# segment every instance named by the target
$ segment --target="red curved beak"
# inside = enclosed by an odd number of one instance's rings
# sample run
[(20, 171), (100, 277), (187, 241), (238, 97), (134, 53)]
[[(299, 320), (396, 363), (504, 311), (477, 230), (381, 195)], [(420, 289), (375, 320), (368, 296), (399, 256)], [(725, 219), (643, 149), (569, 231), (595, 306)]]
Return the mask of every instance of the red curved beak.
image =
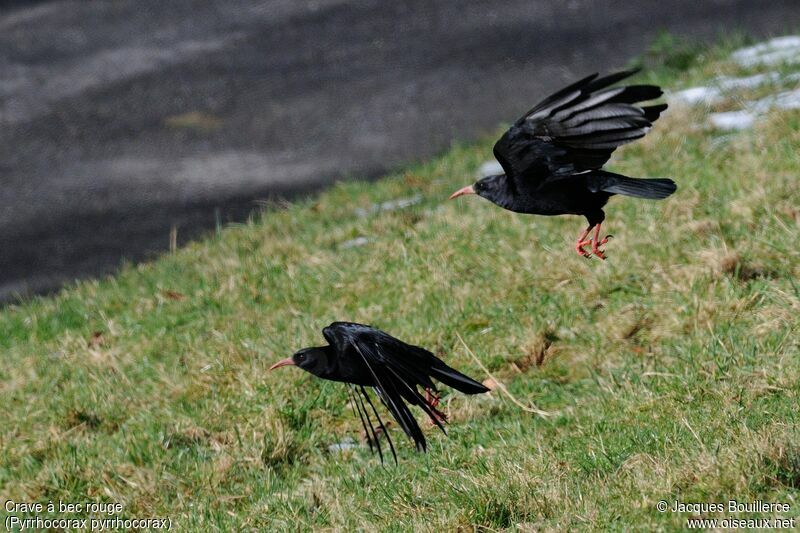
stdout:
[(474, 189), (472, 185), (469, 185), (458, 190), (452, 194), (449, 198), (451, 200), (455, 198), (463, 195), (476, 194)]
[(290, 358), (288, 358), (279, 361), (272, 365), (267, 371), (271, 371), (282, 366), (295, 365), (294, 361)]

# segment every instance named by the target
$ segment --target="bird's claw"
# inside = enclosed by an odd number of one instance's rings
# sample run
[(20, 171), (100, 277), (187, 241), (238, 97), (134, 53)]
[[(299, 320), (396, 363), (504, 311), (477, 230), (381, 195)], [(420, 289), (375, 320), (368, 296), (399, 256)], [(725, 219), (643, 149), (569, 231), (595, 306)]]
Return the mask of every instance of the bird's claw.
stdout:
[(591, 245), (592, 241), (593, 240), (589, 239), (577, 242), (575, 248), (577, 253), (582, 256), (586, 258), (591, 258), (591, 253), (583, 248), (584, 246)]
[[(580, 255), (588, 259), (593, 255), (602, 260), (606, 259), (605, 251), (598, 247), (605, 244), (614, 236), (609, 234), (605, 236), (602, 240), (596, 243), (592, 237), (586, 240), (578, 241), (575, 246), (576, 252)], [(591, 252), (582, 247), (591, 245)]]
[[(441, 423), (447, 423), (447, 418), (444, 413), (437, 409), (437, 407), (440, 401), (440, 395), (437, 393), (426, 387), (425, 390), (425, 402), (437, 420)], [(437, 423), (433, 420), (429, 420), (431, 425), (435, 425)]]
[(592, 253), (601, 260), (605, 260), (606, 258), (604, 251), (599, 248), (599, 246), (607, 243), (610, 236), (606, 236), (599, 242), (594, 242), (592, 246)]
[[(447, 423), (447, 418), (446, 414), (437, 409), (438, 408), (431, 407), (431, 411), (432, 411), (434, 416), (438, 421), (440, 423)], [(429, 422), (431, 426), (437, 425), (433, 419), (430, 419)]]

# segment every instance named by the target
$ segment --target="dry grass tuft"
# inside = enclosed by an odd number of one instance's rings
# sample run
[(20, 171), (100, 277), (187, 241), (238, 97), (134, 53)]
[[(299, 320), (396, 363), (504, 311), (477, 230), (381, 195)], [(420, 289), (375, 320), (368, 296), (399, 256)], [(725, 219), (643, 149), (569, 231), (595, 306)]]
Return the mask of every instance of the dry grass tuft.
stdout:
[(739, 252), (733, 251), (715, 258), (715, 270), (722, 274), (730, 276), (741, 281), (748, 281), (759, 278), (773, 277), (777, 274), (774, 271), (762, 264), (757, 263), (745, 258)]
[(557, 352), (557, 347), (553, 344), (558, 340), (558, 336), (552, 327), (547, 327), (537, 334), (534, 339), (527, 344), (523, 350), (525, 355), (513, 361), (512, 364), (520, 373), (525, 373), (533, 367), (542, 367), (546, 361), (552, 359)]

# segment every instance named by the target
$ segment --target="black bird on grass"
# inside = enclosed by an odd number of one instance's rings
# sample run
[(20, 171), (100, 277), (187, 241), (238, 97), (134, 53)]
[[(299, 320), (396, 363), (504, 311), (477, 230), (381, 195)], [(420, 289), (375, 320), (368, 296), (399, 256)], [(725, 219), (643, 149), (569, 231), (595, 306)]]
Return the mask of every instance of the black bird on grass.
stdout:
[[(589, 225), (579, 236), (574, 248), (581, 256), (605, 259), (604, 252), (599, 247), (607, 242), (610, 235), (600, 240), (600, 228), (605, 216), (602, 208), (611, 196), (616, 194), (649, 199), (662, 199), (671, 195), (677, 188), (671, 179), (639, 179), (601, 170), (617, 147), (643, 137), (668, 104), (640, 106), (636, 103), (659, 98), (663, 93), (659, 87), (651, 85), (608, 87), (638, 71), (629, 70), (598, 78), (595, 73), (549, 96), (513, 124), (494, 146), (493, 152), (505, 173), (486, 177), (453, 193), (450, 199), (467, 194), (477, 194), (506, 209), (521, 213), (545, 215), (575, 214), (585, 216)], [(593, 228), (595, 236), (586, 239)], [(583, 247), (591, 244), (591, 253)]]
[[(420, 347), (407, 344), (371, 326), (348, 322), (335, 322), (323, 329), (323, 335), (330, 345), (302, 349), (289, 358), (276, 362), (269, 370), (288, 365), (295, 365), (320, 378), (349, 384), (353, 407), (360, 418), (371, 448), (375, 445), (382, 462), (383, 454), (370, 413), (374, 416), (380, 429), (385, 434), (396, 463), (397, 458), (392, 441), (365, 387), (373, 387), (380, 399), (409, 438), (413, 440), (418, 450), (426, 451), (425, 437), (406, 403), (420, 407), (444, 433), (445, 415), (437, 409), (439, 394), (432, 378), (467, 394), (487, 393), (487, 387), (450, 367), (430, 352)], [(420, 393), (418, 386), (423, 389), (425, 396)]]

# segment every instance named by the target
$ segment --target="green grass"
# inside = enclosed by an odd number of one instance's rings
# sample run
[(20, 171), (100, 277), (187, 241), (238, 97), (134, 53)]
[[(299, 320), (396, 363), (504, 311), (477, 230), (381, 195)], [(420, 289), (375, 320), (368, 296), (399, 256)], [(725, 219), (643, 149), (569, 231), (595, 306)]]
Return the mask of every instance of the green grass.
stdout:
[[(375, 529), (402, 530), (611, 528), (621, 530), (681, 527), (688, 515), (656, 512), (657, 500), (696, 502), (760, 500), (790, 502), (795, 517), (800, 509), (800, 433), (798, 426), (800, 291), (800, 112), (776, 114), (752, 131), (726, 137), (698, 127), (705, 111), (673, 108), (645, 139), (620, 150), (609, 168), (632, 176), (671, 176), (680, 184), (677, 194), (661, 203), (613, 197), (607, 209), (608, 262), (581, 259), (571, 245), (585, 222), (577, 217), (533, 217), (510, 214), (476, 197), (446, 203), (447, 194), (470, 181), (477, 167), (491, 156), (491, 140), (454, 148), (438, 159), (373, 183), (342, 183), (317, 197), (267, 213), (149, 264), (127, 268), (113, 278), (81, 284), (0, 312), (0, 400), (0, 500), (123, 502), (125, 518), (170, 517), (181, 530)], [(302, 347), (322, 343), (320, 329), (335, 319), (372, 323), (407, 341), (429, 347), (449, 363), (480, 379), (487, 377), (459, 340), (521, 401), (551, 413), (543, 418), (522, 410), (497, 390), (479, 398), (447, 393), (442, 405), (452, 420), (447, 438), (422, 422), (430, 443), (429, 454), (417, 454), (396, 426), (391, 427), (401, 463), (383, 465), (364, 447), (342, 453), (328, 453), (328, 445), (360, 434), (360, 423), (348, 406), (345, 386), (314, 379), (295, 368), (266, 373), (270, 364)], [(742, 70), (722, 60), (724, 49), (714, 49), (687, 63), (687, 72), (657, 71), (650, 76), (676, 88), (719, 74)], [(423, 201), (408, 208), (355, 216), (372, 204), (420, 194)], [(342, 248), (341, 244), (362, 235), (371, 241), (366, 246)]]

